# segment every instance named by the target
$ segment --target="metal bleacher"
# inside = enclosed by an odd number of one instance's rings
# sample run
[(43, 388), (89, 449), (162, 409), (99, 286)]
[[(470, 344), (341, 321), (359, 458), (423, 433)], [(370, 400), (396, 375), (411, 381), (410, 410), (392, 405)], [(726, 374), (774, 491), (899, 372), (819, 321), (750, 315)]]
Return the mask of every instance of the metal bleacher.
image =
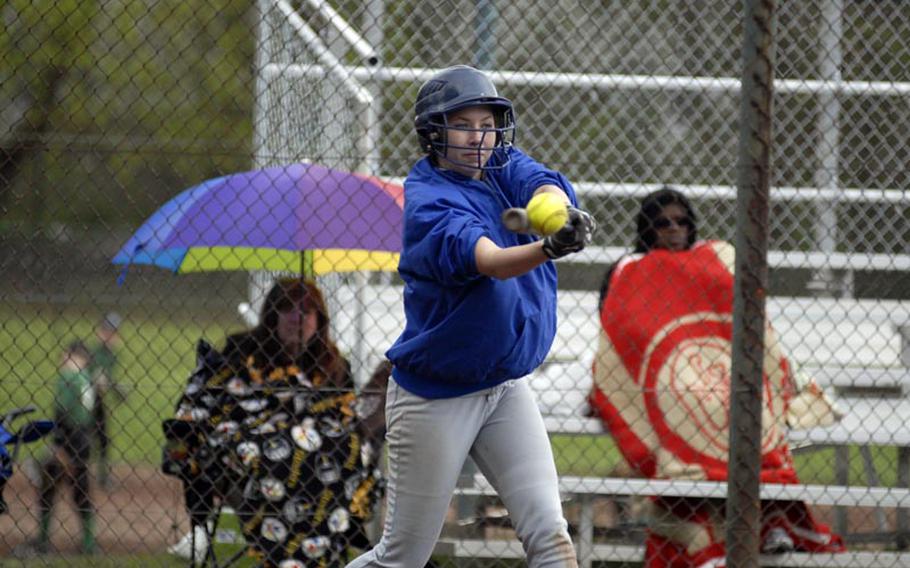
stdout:
[[(901, 452), (901, 476), (910, 475), (910, 434), (904, 431), (903, 419), (910, 414), (910, 399), (904, 396), (910, 383), (906, 340), (901, 330), (910, 322), (910, 302), (802, 297), (771, 297), (767, 303), (767, 313), (791, 362), (831, 391), (841, 395), (839, 403), (847, 416), (833, 427), (791, 432), (791, 445), (798, 450), (850, 446), (897, 446)], [(599, 420), (585, 417), (586, 395), (591, 385), (590, 367), (598, 337), (597, 291), (561, 291), (559, 297), (559, 326), (549, 358), (529, 379), (551, 435), (608, 436)], [(560, 485), (565, 498), (580, 506), (576, 538), (582, 566), (590, 566), (594, 560), (641, 561), (641, 546), (597, 541), (594, 536), (592, 505), (595, 499), (648, 495), (681, 495), (723, 497), (727, 484), (714, 482), (563, 476)], [(910, 508), (910, 488), (878, 487), (876, 474), (866, 486), (830, 485), (763, 486), (763, 495), (780, 499), (798, 499), (814, 505), (898, 509), (898, 532), (909, 528), (903, 509)], [(360, 292), (366, 325), (363, 339), (373, 366), (403, 328), (402, 287), (386, 284), (368, 286)], [(763, 565), (786, 566), (887, 566), (910, 565), (910, 554), (858, 551), (845, 556), (794, 554), (763, 559)], [(518, 541), (444, 536), (437, 549), (438, 554), (475, 558), (523, 558)], [(458, 497), (489, 497), (495, 493), (479, 473), (473, 481), (457, 490)], [(357, 294), (349, 287), (338, 290), (340, 305), (355, 306)], [(356, 312), (350, 309), (337, 318), (340, 329), (351, 331)], [(339, 343), (352, 345), (356, 338), (342, 336)]]

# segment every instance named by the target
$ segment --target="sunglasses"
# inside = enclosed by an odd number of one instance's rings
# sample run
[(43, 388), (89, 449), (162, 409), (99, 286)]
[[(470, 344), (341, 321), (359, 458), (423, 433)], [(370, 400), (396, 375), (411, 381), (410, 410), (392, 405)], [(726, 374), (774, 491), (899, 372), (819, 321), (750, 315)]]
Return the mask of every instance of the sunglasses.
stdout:
[(674, 224), (679, 227), (692, 228), (693, 224), (691, 218), (687, 216), (683, 216), (677, 218), (659, 217), (655, 219), (652, 224), (655, 230), (661, 230), (669, 228)]

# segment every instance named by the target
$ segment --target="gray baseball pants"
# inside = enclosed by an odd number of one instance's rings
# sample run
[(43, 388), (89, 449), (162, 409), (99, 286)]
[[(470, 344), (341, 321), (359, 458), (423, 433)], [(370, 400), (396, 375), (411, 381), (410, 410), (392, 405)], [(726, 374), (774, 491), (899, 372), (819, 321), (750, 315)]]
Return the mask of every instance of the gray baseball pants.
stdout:
[(577, 560), (560, 503), (557, 475), (548, 435), (530, 388), (524, 380), (512, 381), (493, 388), (457, 398), (427, 399), (412, 394), (390, 379), (387, 392), (386, 415), (389, 464), (386, 514), (382, 538), (375, 547), (348, 564), (348, 568), (382, 567), (387, 568), (422, 568), (429, 559), (440, 534), (459, 474), (469, 454), (496, 490), (508, 510), (531, 567), (577, 567)]

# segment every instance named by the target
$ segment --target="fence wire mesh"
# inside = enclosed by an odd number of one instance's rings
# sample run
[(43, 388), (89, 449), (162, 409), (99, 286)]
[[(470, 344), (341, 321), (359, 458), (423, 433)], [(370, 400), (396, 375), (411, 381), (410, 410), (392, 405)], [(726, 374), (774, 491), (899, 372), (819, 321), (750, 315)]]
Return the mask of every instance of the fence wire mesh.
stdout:
[[(401, 243), (405, 177), (422, 154), (414, 127), (418, 87), (452, 64), (482, 68), (514, 106), (519, 148), (572, 181), (580, 206), (599, 222), (592, 245), (555, 262), (559, 276), (556, 334), (546, 359), (526, 379), (549, 432), (562, 502), (580, 565), (698, 566), (722, 556), (728, 455), (733, 281), (743, 8), (740, 2), (449, 0), (445, 2), (292, 0), (148, 2), (129, 0), (8, 1), (0, 14), (0, 413), (34, 405), (33, 413), (2, 422), (0, 560), (2, 566), (179, 566), (204, 561), (211, 565), (340, 566), (378, 540), (386, 507), (383, 403), (389, 368), (384, 355), (405, 328), (403, 280), (396, 272)], [(910, 207), (907, 136), (910, 125), (910, 3), (900, 0), (809, 0), (777, 3), (776, 52), (761, 450), (762, 566), (909, 566), (910, 440), (904, 421), (910, 413)], [(508, 512), (470, 460), (461, 472), (432, 561), (437, 566), (511, 566), (525, 558)], [(491, 332), (478, 343), (504, 342)]]

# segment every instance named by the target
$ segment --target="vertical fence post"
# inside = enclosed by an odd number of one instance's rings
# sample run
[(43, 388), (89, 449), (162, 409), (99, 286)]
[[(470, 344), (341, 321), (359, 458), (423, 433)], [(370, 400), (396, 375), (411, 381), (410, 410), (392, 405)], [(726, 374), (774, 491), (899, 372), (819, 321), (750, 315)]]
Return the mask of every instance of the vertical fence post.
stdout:
[(476, 10), (474, 18), (475, 44), (474, 65), (481, 69), (494, 69), (496, 62), (495, 50), (497, 37), (495, 31), (498, 11), (492, 0), (476, 0)]
[[(842, 36), (843, 0), (823, 0), (819, 34), (820, 53), (819, 58), (819, 69), (820, 79), (828, 83), (828, 88), (821, 90), (818, 95), (818, 115), (817, 124), (819, 140), (815, 152), (818, 163), (814, 178), (817, 187), (823, 191), (829, 190), (834, 195), (840, 188), (838, 164), (840, 116), (841, 110), (839, 94), (834, 87), (841, 82), (841, 67), (843, 60), (841, 48)], [(814, 226), (814, 237), (818, 250), (830, 254), (836, 252), (837, 236), (837, 197), (817, 203), (817, 220)], [(816, 270), (807, 286), (825, 296), (847, 296), (853, 294), (848, 288), (849, 277), (845, 276), (839, 287), (830, 268)]]
[[(266, 74), (266, 66), (272, 62), (274, 46), (272, 38), (274, 31), (272, 24), (271, 6), (268, 0), (256, 0), (256, 38), (254, 63), (255, 95), (253, 109), (253, 168), (265, 168), (274, 158), (270, 151), (269, 144), (270, 131), (269, 126), (269, 80)], [(248, 308), (241, 304), (237, 309), (248, 315), (244, 318), (247, 324), (257, 325), (260, 312), (266, 295), (274, 279), (272, 274), (262, 271), (255, 271), (248, 274)]]
[(767, 252), (774, 53), (775, 0), (745, 0), (743, 58), (738, 163), (738, 183), (733, 337), (731, 386), (729, 480), (726, 517), (727, 567), (758, 567), (760, 520), (759, 476), (761, 453), (761, 420), (763, 401), (763, 363), (767, 272)]

